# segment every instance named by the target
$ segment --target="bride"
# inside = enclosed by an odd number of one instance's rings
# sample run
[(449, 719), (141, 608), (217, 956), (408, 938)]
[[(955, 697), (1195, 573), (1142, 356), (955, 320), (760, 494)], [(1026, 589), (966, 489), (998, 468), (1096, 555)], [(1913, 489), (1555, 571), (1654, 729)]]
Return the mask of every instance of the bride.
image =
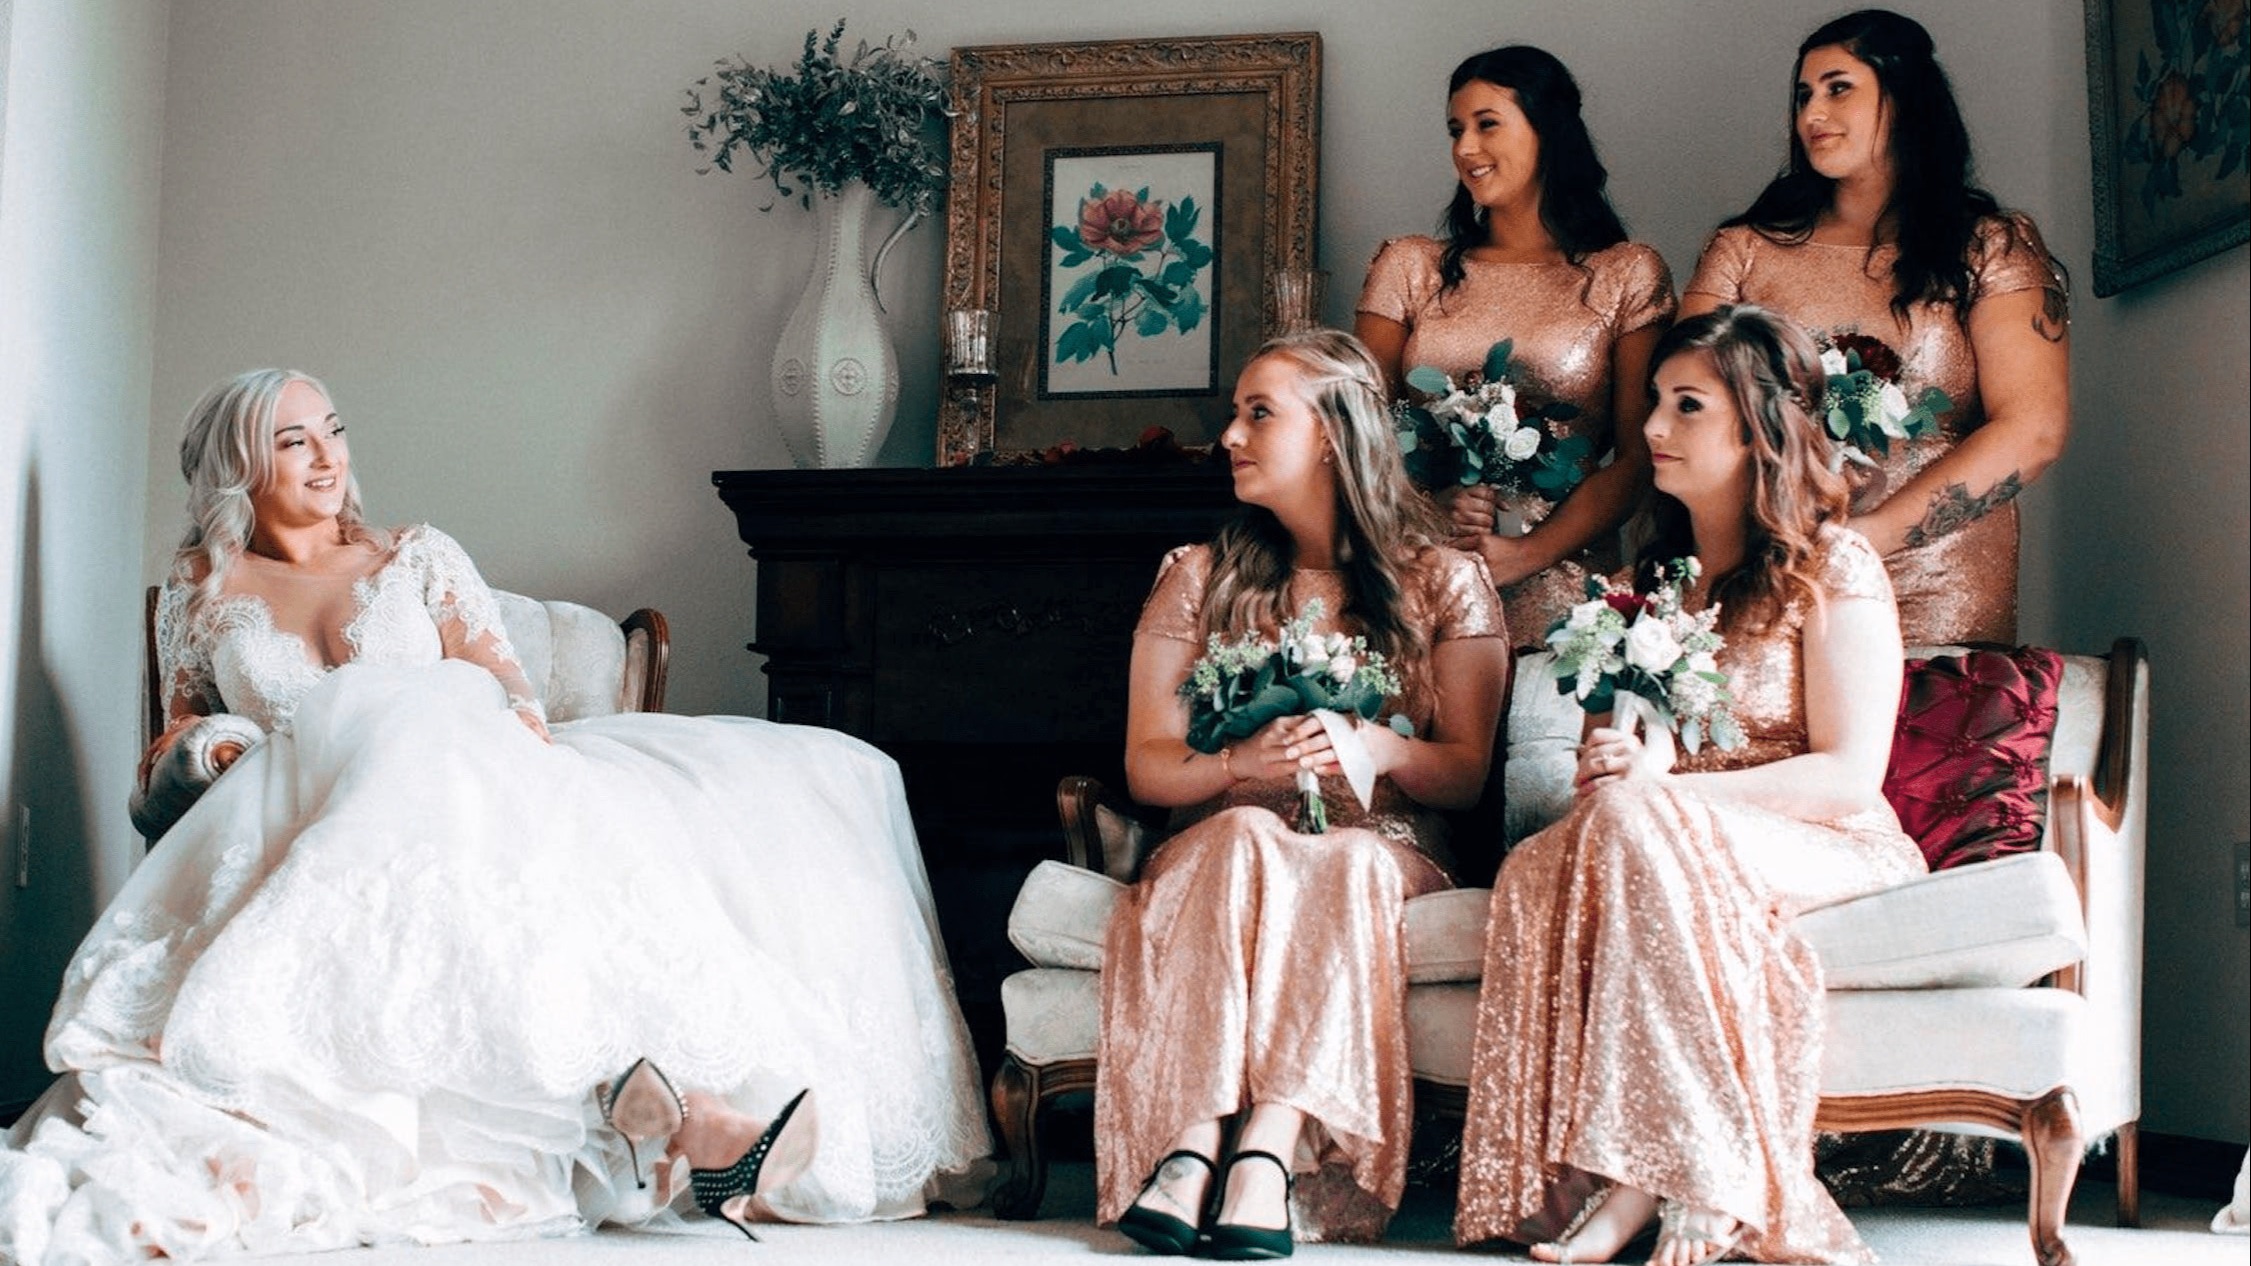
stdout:
[(548, 727), (479, 574), (455, 541), (427, 525), (386, 532), (363, 524), (343, 425), (315, 379), (270, 369), (223, 383), (197, 405), (181, 448), (192, 519), (158, 609), (166, 746), (209, 713), (241, 713), (266, 732), (168, 832), (98, 920), (69, 965), (44, 1049), (59, 1078), (0, 1147), (0, 1259), (58, 1263), (559, 1234), (607, 1220), (672, 1227), (681, 1167), (693, 1171), (693, 1201), (727, 1217), (833, 1221), (913, 1216), (933, 1199), (972, 1204), (989, 1143), (974, 1069), (896, 767), (842, 733), (741, 719), (622, 714)]

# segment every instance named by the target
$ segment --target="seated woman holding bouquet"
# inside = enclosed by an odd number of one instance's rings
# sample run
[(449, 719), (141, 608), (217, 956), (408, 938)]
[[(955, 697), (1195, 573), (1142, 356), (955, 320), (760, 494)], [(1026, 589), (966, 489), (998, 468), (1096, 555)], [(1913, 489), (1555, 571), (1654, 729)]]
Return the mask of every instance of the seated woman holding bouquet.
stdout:
[[(1797, 913), (1896, 884), (1923, 872), (1924, 860), (1881, 794), (1902, 674), (1900, 627), (1881, 557), (1847, 522), (1846, 493), (1814, 416), (1825, 384), (1816, 348), (1801, 330), (1753, 307), (1730, 307), (1681, 322), (1653, 354), (1655, 407), (1644, 429), (1655, 466), (1654, 538), (1639, 562), (1637, 589), (1669, 589), (1684, 623), (1714, 609), (1723, 645), (1703, 661), (1679, 630), (1637, 615), (1623, 661), (1664, 677), (1668, 712), (1704, 716), (1721, 741), (1683, 754), (1662, 721), (1639, 733), (1590, 715), (1570, 815), (1516, 847), (1495, 882), (1477, 1024), (1455, 1236), (1464, 1245), (1501, 1237), (1529, 1244), (1540, 1261), (1607, 1262), (1659, 1218), (1655, 1264), (1686, 1266), (1738, 1252), (1763, 1261), (1864, 1261), (1869, 1255), (1812, 1170), (1823, 1017), (1820, 966), (1789, 923)], [(1600, 602), (1564, 622), (1551, 640), (1567, 660), (1575, 637), (1612, 608)], [(1593, 656), (1576, 684), (1599, 707), (1605, 661)], [(1711, 672), (1725, 674), (1733, 724), (1718, 712)]]
[[(1488, 773), (1508, 643), (1494, 591), (1477, 559), (1434, 545), (1445, 531), (1405, 480), (1377, 365), (1352, 337), (1326, 329), (1272, 340), (1245, 367), (1235, 387), (1233, 418), (1222, 435), (1243, 513), (1210, 544), (1185, 547), (1166, 557), (1135, 634), (1125, 768), (1135, 798), (1172, 807), (1184, 828), (1160, 846), (1108, 925), (1096, 1108), (1099, 1217), (1155, 1251), (1243, 1259), (1288, 1256), (1294, 1237), (1364, 1239), (1379, 1237), (1403, 1191), (1411, 1093), (1404, 1027), (1403, 902), (1451, 883), (1438, 810), (1473, 804)], [(1403, 713), (1415, 736), (1297, 706), (1248, 730), (1258, 711), (1211, 715), (1209, 696), (1183, 697), (1201, 654), (1248, 636), (1270, 639), (1296, 635), (1273, 652), (1303, 674), (1348, 688), (1362, 673), (1394, 673), (1398, 688), (1378, 711)], [(1213, 733), (1242, 735), (1213, 749)]]
[(114, 1261), (562, 1234), (602, 1220), (671, 1225), (674, 1192), (725, 1219), (845, 1220), (907, 1216), (989, 1152), (983, 1109), (895, 766), (846, 735), (743, 719), (623, 714), (548, 728), (483, 580), (455, 541), (427, 525), (382, 532), (363, 523), (343, 424), (317, 381), (287, 371), (257, 371), (220, 385), (195, 408), (182, 447), (191, 521), (158, 611), (167, 744), (209, 713), (241, 714), (266, 731), (164, 835), (74, 954), (45, 1041), (58, 1081), (0, 1146), (0, 1258), (33, 1262)]

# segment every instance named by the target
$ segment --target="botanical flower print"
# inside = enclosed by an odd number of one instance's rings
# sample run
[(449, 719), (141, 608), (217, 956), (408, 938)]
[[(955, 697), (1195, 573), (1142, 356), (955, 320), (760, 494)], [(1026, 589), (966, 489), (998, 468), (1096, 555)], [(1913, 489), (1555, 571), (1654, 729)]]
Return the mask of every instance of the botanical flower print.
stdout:
[(2130, 100), (2138, 112), (2128, 120), (2120, 151), (2130, 168), (2144, 168), (2139, 194), (2145, 211), (2155, 215), (2160, 199), (2183, 197), (2182, 163), (2217, 160), (2209, 181), (2222, 181), (2246, 165), (2246, 150), (2251, 147), (2251, 42), (2246, 41), (2247, 0), (2146, 0), (2156, 60), (2146, 48), (2137, 55)]
[[(1070, 221), (1051, 225), (1048, 233), (1052, 250), (1049, 284), (1055, 300), (1048, 318), (1059, 328), (1051, 343), (1051, 365), (1062, 366), (1091, 362), (1107, 368), (1106, 380), (1119, 389), (1192, 384), (1144, 382), (1138, 364), (1120, 365), (1121, 345), (1132, 339), (1145, 343), (1187, 337), (1205, 326), (1209, 313), (1208, 289), (1216, 251), (1200, 235), (1207, 208), (1183, 183), (1154, 181), (1131, 188), (1094, 181), (1076, 204), (1075, 215), (1058, 199), (1052, 210)], [(1199, 153), (1188, 158), (1217, 164)]]

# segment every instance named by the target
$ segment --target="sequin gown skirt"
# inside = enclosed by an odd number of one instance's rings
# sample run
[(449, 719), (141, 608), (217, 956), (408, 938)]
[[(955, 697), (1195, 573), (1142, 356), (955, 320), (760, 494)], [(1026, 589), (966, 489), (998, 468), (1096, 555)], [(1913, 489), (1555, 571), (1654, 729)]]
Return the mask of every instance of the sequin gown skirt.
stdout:
[(1745, 1250), (1764, 1261), (1855, 1262), (1872, 1258), (1812, 1171), (1812, 1144), (1823, 1026), (1821, 973), (1812, 951), (1787, 925), (1793, 914), (1891, 885), (1923, 872), (1920, 856), (1886, 809), (1827, 823), (1805, 822), (1751, 806), (1708, 800), (1670, 785), (1612, 784), (1580, 799), (1569, 816), (1518, 846), (1496, 880), (1478, 1015), (1455, 1236), (1464, 1245), (1500, 1238), (1532, 1242), (1560, 1233), (1552, 1211), (1541, 1217), (1550, 1186), (1578, 1171), (1726, 1213), (1754, 1230)]
[(1246, 786), (1249, 802), (1222, 809), (1163, 843), (1111, 919), (1104, 952), (1102, 1027), (1095, 1113), (1099, 1221), (1115, 1222), (1182, 1129), (1264, 1102), (1303, 1110), (1311, 1123), (1294, 1164), (1299, 1173), (1293, 1208), (1299, 1238), (1364, 1241), (1380, 1237), (1403, 1192), (1413, 1093), (1403, 1020), (1407, 982), (1402, 905), (1412, 897), (1449, 886), (1449, 879), (1400, 822), (1350, 825), (1351, 793), (1333, 778), (1327, 792), (1334, 823), (1325, 835), (1302, 835), (1285, 825), (1296, 796), (1287, 780)]

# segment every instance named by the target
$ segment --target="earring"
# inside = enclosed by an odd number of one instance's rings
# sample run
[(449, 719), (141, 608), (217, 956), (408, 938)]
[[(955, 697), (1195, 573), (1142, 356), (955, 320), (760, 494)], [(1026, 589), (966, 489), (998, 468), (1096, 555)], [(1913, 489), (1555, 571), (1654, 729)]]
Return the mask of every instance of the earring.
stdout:
[(1335, 454), (1333, 449), (1324, 450), (1323, 456), (1321, 460), (1323, 465), (1334, 465)]

